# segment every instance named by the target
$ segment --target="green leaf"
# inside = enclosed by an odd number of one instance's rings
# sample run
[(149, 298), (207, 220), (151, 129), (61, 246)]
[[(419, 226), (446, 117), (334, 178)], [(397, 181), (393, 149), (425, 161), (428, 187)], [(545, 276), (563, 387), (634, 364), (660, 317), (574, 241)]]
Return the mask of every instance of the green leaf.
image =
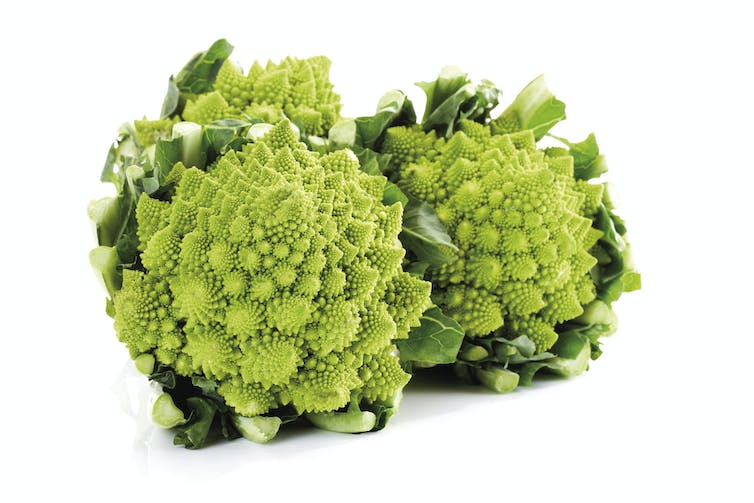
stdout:
[(413, 105), (406, 95), (400, 91), (394, 90), (385, 94), (378, 103), (377, 112), (372, 117), (360, 117), (355, 119), (356, 133), (356, 142), (369, 149), (375, 149), (380, 146), (386, 130), (391, 127), (415, 123), (416, 117)]
[(475, 88), (468, 78), (466, 73), (462, 72), (459, 67), (447, 66), (440, 71), (437, 80), (430, 82), (419, 82), (415, 84), (424, 91), (426, 98), (425, 112), (422, 121), (422, 126), (425, 131), (436, 129), (443, 135), (450, 136), (453, 132), (459, 113), (462, 104), (475, 95)]
[(582, 336), (575, 334), (564, 334), (559, 337), (557, 341), (550, 350), (556, 357), (572, 360), (579, 358), (583, 351), (584, 345), (589, 342)]
[(160, 184), (158, 179), (155, 175), (150, 177), (144, 178), (141, 181), (141, 187), (144, 193), (151, 195), (158, 191)]
[[(219, 429), (220, 434), (227, 440), (234, 440), (242, 437), (243, 436), (236, 426), (232, 418), (232, 414), (228, 411), (224, 412), (218, 413), (216, 417), (219, 417), (219, 421), (216, 418), (211, 426), (210, 437)], [(219, 428), (218, 427), (218, 422), (219, 422)]]
[(572, 321), (573, 323), (577, 323), (583, 326), (608, 325), (617, 327), (618, 318), (612, 309), (609, 305), (599, 300), (594, 300), (585, 307), (583, 313)]
[(401, 389), (396, 392), (394, 396), (386, 400), (380, 400), (362, 407), (365, 409), (373, 413), (376, 417), (375, 425), (371, 431), (378, 431), (384, 428), (392, 417), (397, 413), (403, 396), (403, 391)]
[(459, 68), (454, 66), (446, 66), (441, 69), (436, 80), (429, 82), (419, 82), (415, 84), (422, 89), (426, 96), (426, 103), (425, 110), (422, 122), (426, 122), (427, 119), (433, 115), (438, 108), (442, 107), (447, 100), (470, 83), (466, 73)]
[(195, 54), (179, 73), (175, 78), (175, 84), (182, 93), (198, 94), (211, 90), (218, 72), (225, 61), (229, 57), (233, 50), (233, 46), (224, 39), (219, 39), (206, 51)]
[(210, 440), (222, 436), (229, 440), (243, 436), (252, 440), (260, 442), (272, 438), (280, 425), (296, 420), (300, 416), (290, 407), (283, 407), (269, 412), (269, 416), (240, 419), (217, 392), (218, 382), (198, 375), (189, 377), (176, 375), (173, 369), (164, 365), (158, 365), (157, 371), (150, 375), (150, 379), (161, 384), (165, 392), (187, 419), (185, 423), (174, 428), (175, 434), (174, 443), (193, 449), (202, 447)]
[(237, 128), (233, 127), (212, 125), (204, 126), (202, 144), (203, 142), (203, 148), (212, 149), (217, 154), (221, 154), (225, 146), (229, 144), (233, 138), (237, 135)]
[(359, 149), (357, 146), (355, 153), (360, 163), (360, 169), (366, 173), (375, 176), (379, 176), (383, 174), (382, 165), (383, 164), (381, 160), (384, 157), (389, 157), (389, 155), (380, 154), (370, 149)]
[(606, 189), (603, 193), (603, 200), (594, 218), (593, 227), (600, 230), (603, 234), (592, 251), (600, 260), (590, 273), (597, 289), (598, 298), (609, 304), (617, 300), (624, 292), (638, 290), (641, 286), (641, 276), (636, 272), (631, 252), (631, 248), (627, 243), (624, 236), (626, 230), (623, 221), (611, 211), (612, 202)]
[(418, 362), (434, 364), (449, 364), (455, 362), (464, 337), (464, 331), (460, 324), (443, 313), (439, 307), (433, 306), (423, 313), (420, 320), (420, 326), (412, 328), (407, 339), (398, 339), (396, 343), (400, 351), (401, 360), (405, 362)]
[(418, 261), (414, 261), (409, 263), (403, 267), (404, 271), (408, 273), (416, 276), (423, 279), (428, 268), (429, 268), (429, 264), (425, 262)]
[(463, 104), (461, 112), (461, 117), (478, 122), (485, 123), (489, 118), (490, 113), (499, 103), (501, 92), (490, 80), (482, 80), (480, 84), (476, 88), (475, 95), (473, 99)]
[(552, 136), (569, 147), (569, 151), (574, 159), (574, 165), (585, 166), (594, 160), (599, 154), (599, 148), (596, 141), (595, 135), (592, 132), (586, 139), (578, 143), (572, 143), (565, 139), (556, 136)]
[(361, 170), (371, 175), (383, 175), (389, 166), (391, 155), (380, 153), (368, 148), (362, 148), (356, 145), (352, 150), (359, 160), (360, 164)]
[(491, 122), (491, 128), (495, 134), (509, 133), (518, 131), (533, 130), (536, 140), (541, 139), (555, 124), (566, 118), (564, 103), (556, 98), (545, 82), (544, 76), (540, 75), (528, 84), (516, 97), (511, 105), (496, 119)]
[(534, 356), (536, 350), (536, 346), (534, 342), (525, 335), (518, 336), (514, 339), (504, 341), (508, 344), (516, 348), (521, 355), (527, 358)]
[(375, 424), (371, 431), (378, 431), (385, 428), (385, 427), (389, 421), (395, 414), (397, 412), (395, 408), (378, 404), (370, 407), (370, 412), (375, 415), (376, 419)]
[(118, 136), (109, 149), (103, 169), (100, 178), (102, 182), (109, 182), (114, 184), (119, 191), (125, 179), (125, 168), (133, 164), (138, 164), (143, 153), (135, 139), (135, 132), (131, 123), (124, 123), (118, 130)]
[(187, 448), (192, 449), (197, 449), (203, 447), (207, 441), (212, 425), (214, 418), (218, 411), (216, 405), (211, 401), (207, 399), (198, 397), (191, 397), (185, 400), (190, 412), (188, 422), (175, 428), (177, 431), (173, 441), (174, 445), (183, 445)]
[(328, 133), (328, 139), (330, 143), (336, 147), (353, 147), (357, 145), (357, 127), (356, 120), (347, 118), (344, 118), (335, 123), (330, 129)]
[(200, 52), (194, 55), (175, 77), (171, 76), (168, 83), (168, 89), (162, 105), (161, 118), (173, 117), (182, 113), (188, 96), (209, 91), (213, 85), (220, 68), (232, 52), (233, 46), (224, 39), (219, 39), (206, 51)]
[(571, 377), (579, 375), (587, 370), (592, 351), (590, 340), (579, 334), (561, 334), (558, 340), (551, 350), (556, 356), (547, 360), (525, 364), (518, 370), (521, 385), (530, 385), (535, 374), (540, 370), (545, 369), (555, 374), (565, 377)]
[(141, 190), (140, 186), (135, 186), (124, 181), (123, 186), (114, 203), (117, 211), (111, 212), (108, 220), (101, 223), (102, 227), (108, 229), (106, 233), (98, 231), (99, 236), (107, 235), (111, 237), (106, 241), (100, 242), (101, 245), (112, 246), (117, 250), (120, 264), (131, 264), (135, 262), (138, 252), (138, 239), (136, 235), (136, 228), (135, 209)]
[(116, 243), (119, 236), (120, 228), (120, 211), (118, 199), (110, 197), (105, 197), (91, 202), (86, 209), (90, 220), (95, 224), (98, 242), (101, 246), (112, 246)]
[(201, 151), (204, 156), (206, 165), (210, 165), (219, 157), (230, 149), (240, 148), (247, 141), (243, 141), (240, 145), (233, 141), (241, 139), (240, 136), (244, 128), (250, 126), (248, 122), (232, 119), (225, 121), (217, 121), (203, 127), (201, 142)]
[(410, 198), (405, 207), (403, 217), (403, 227), (399, 237), (405, 248), (413, 252), (419, 260), (434, 265), (439, 265), (457, 260), (455, 254), (458, 249), (453, 243), (433, 209), (426, 202), (420, 202)]
[(229, 150), (240, 151), (244, 145), (250, 143), (250, 140), (242, 137), (236, 137), (228, 143), (226, 147), (226, 151)]
[[(368, 174), (375, 176), (382, 176), (387, 169), (391, 155), (379, 153), (367, 148), (362, 148), (357, 146), (353, 148), (353, 152), (359, 160), (361, 170)], [(383, 204), (390, 206), (398, 201), (405, 207), (408, 203), (408, 197), (394, 182), (386, 181), (383, 193)]]
[(432, 82), (420, 82), (416, 84), (425, 92), (427, 98), (424, 116), (422, 120), (422, 128), (426, 131), (435, 130), (442, 135), (450, 137), (457, 128), (459, 121), (466, 119), (482, 122), (486, 121), (491, 110), (498, 104), (500, 92), (491, 81), (485, 80), (478, 86), (474, 86), (465, 74), (457, 67), (447, 66), (442, 69), (437, 79)]
[(604, 173), (608, 171), (607, 164), (604, 155), (600, 155), (595, 136), (592, 132), (584, 141), (577, 143), (572, 143), (565, 139), (556, 136), (550, 135), (551, 136), (569, 147), (569, 154), (574, 158), (574, 177), (579, 180), (587, 180), (600, 177)]
[(168, 84), (168, 89), (164, 98), (160, 117), (164, 119), (165, 118), (173, 117), (175, 114), (180, 113), (179, 108), (181, 100), (180, 91), (173, 76), (170, 76)]
[(119, 147), (121, 142), (125, 139), (123, 135), (119, 135), (117, 139), (113, 143), (108, 151), (106, 159), (100, 178), (101, 181), (107, 183), (107, 182), (115, 184), (117, 187), (119, 178), (116, 174), (115, 171), (118, 160)]
[(194, 375), (190, 377), (192, 385), (200, 389), (203, 395), (215, 399), (222, 400), (217, 391), (218, 383), (211, 379), (206, 378), (205, 376)]
[[(118, 195), (113, 199), (102, 199), (91, 204), (88, 209), (89, 215), (97, 226), (98, 245), (113, 247), (118, 251), (119, 265), (128, 265), (136, 262), (138, 254), (138, 240), (136, 233), (135, 207), (139, 197), (145, 190), (145, 168), (140, 165), (148, 168), (144, 153), (136, 143), (132, 125), (127, 123), (118, 128), (119, 135), (108, 152), (101, 176), (101, 181), (114, 183)], [(147, 188), (151, 188), (147, 180)]]
[(247, 127), (253, 124), (243, 119), (228, 118), (230, 119), (222, 119), (216, 120), (208, 124), (207, 126), (216, 126), (226, 128), (231, 128), (237, 131), (241, 128)]
[(156, 372), (151, 374), (148, 379), (155, 382), (159, 384), (164, 388), (172, 390), (176, 387), (177, 383), (175, 372), (171, 368), (167, 367), (159, 366)]
[(158, 178), (161, 181), (165, 179), (170, 171), (177, 162), (181, 161), (182, 157), (182, 148), (183, 141), (181, 137), (169, 140), (161, 140), (156, 141), (154, 162)]
[(111, 298), (113, 298), (115, 292), (121, 288), (122, 280), (122, 271), (120, 268), (120, 259), (115, 248), (107, 246), (99, 246), (90, 251), (89, 257), (90, 263), (103, 280), (105, 287)]
[(328, 139), (316, 136), (310, 135), (302, 140), (307, 146), (308, 150), (319, 153), (320, 154), (325, 155), (331, 151), (331, 145)]
[(383, 194), (383, 204), (390, 206), (391, 205), (397, 202), (405, 207), (409, 201), (408, 196), (395, 184), (387, 180)]
[(507, 358), (504, 362), (509, 365), (518, 365), (531, 362), (535, 362), (548, 360), (554, 357), (555, 355), (549, 352), (543, 352), (541, 353), (536, 353), (532, 355), (527, 357), (522, 355), (521, 353), (517, 353)]

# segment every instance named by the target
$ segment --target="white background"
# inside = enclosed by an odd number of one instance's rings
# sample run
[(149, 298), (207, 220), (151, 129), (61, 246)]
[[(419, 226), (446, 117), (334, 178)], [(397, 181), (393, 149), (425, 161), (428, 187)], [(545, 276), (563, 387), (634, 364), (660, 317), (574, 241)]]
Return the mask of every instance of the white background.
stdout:
[[(194, 501), (205, 495), (216, 501), (257, 501), (262, 494), (282, 500), (447, 501), (752, 501), (752, 428), (752, 255), (751, 248), (753, 140), (752, 18), (733, 2), (674, 3), (471, 2), (412, 4), (408, 2), (350, 3), (212, 2), (99, 2), (88, 5), (71, 2), (7, 4), (0, 17), (0, 95), (2, 271), (0, 278), (2, 397), (0, 500), (29, 501), (42, 497), (78, 501)], [(567, 381), (546, 381), (501, 397), (477, 388), (417, 382), (408, 388), (402, 410), (385, 431), (354, 437), (310, 429), (291, 431), (262, 446), (240, 440), (193, 452), (171, 446), (169, 435), (154, 431), (124, 412), (117, 389), (134, 382), (121, 372), (128, 358), (104, 312), (104, 295), (88, 266), (87, 252), (95, 244), (85, 212), (88, 201), (107, 192), (97, 179), (108, 146), (121, 122), (146, 115), (156, 119), (169, 75), (178, 71), (190, 56), (224, 36), (237, 47), (231, 58), (248, 67), (254, 59), (326, 54), (334, 61), (331, 78), (344, 101), (344, 115), (368, 115), (383, 92), (396, 87), (407, 91), (421, 110), (424, 99), (412, 82), (432, 79), (444, 64), (460, 65), (475, 79), (488, 78), (503, 89), (506, 105), (530, 79), (543, 72), (567, 107), (569, 119), (553, 132), (578, 140), (595, 130), (619, 193), (645, 287), (616, 304), (622, 326), (586, 375)]]

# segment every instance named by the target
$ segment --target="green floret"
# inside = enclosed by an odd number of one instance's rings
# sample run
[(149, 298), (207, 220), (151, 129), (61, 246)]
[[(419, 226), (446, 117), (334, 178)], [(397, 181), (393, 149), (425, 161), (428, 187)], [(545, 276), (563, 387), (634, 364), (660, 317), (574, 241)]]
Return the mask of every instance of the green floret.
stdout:
[(243, 114), (251, 118), (260, 120), (266, 123), (276, 123), (284, 118), (282, 109), (279, 107), (272, 104), (253, 102), (245, 107), (243, 110)]
[(402, 271), (401, 260), (405, 253), (398, 240), (402, 206), (381, 203), (385, 179), (360, 172), (358, 160), (350, 152), (340, 151), (323, 157), (306, 150), (289, 122), (283, 120), (260, 139), (222, 156), (205, 171), (196, 168), (184, 169), (171, 200), (157, 200), (142, 194), (135, 209), (142, 269), (123, 269), (123, 286), (114, 296), (116, 333), (134, 357), (152, 353), (160, 366), (172, 368), (176, 375), (211, 382), (213, 391), (235, 414), (250, 418), (288, 407), (300, 414), (338, 411), (355, 399), (366, 407), (394, 398), (410, 378), (399, 365), (393, 340), (406, 337), (429, 304), (430, 284)]
[(235, 118), (240, 115), (237, 110), (230, 106), (222, 94), (216, 91), (199, 95), (196, 99), (188, 100), (182, 115), (185, 120), (199, 124), (207, 124), (213, 121), (229, 118)]
[(172, 118), (165, 118), (157, 120), (146, 120), (146, 118), (134, 121), (134, 128), (137, 141), (142, 148), (150, 147), (160, 140), (170, 139), (172, 135), (172, 128), (175, 123), (179, 121), (177, 116)]
[(237, 109), (242, 109), (252, 101), (253, 97), (253, 91), (255, 78), (244, 75), (242, 69), (235, 64), (226, 60), (218, 72), (214, 85), (215, 90), (226, 99), (226, 102)]
[(220, 67), (213, 85), (213, 90), (189, 98), (183, 112), (183, 119), (204, 125), (215, 120), (233, 118), (246, 118), (254, 120), (275, 123), (286, 117), (303, 128), (303, 132), (308, 135), (322, 135), (339, 119), (340, 99), (329, 80), (330, 61), (324, 57), (315, 57), (307, 59), (298, 59), (289, 57), (277, 64), (270, 62), (264, 68), (256, 61), (246, 75), (238, 65), (226, 60)]
[(417, 162), (422, 158), (432, 158), (436, 153), (434, 150), (436, 139), (435, 132), (425, 133), (418, 125), (410, 127), (400, 127), (388, 129), (385, 136), (383, 147), (383, 151), (390, 154), (394, 163), (405, 165), (405, 164)]

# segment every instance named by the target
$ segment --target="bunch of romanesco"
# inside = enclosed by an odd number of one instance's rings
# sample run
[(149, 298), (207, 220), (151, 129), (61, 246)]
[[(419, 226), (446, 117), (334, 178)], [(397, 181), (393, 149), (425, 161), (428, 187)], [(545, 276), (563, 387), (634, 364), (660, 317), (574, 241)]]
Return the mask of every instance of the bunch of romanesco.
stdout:
[(419, 83), (428, 99), (420, 124), (408, 96), (393, 90), (380, 99), (375, 116), (341, 120), (339, 98), (328, 79), (330, 62), (324, 56), (253, 65), (247, 74), (227, 59), (233, 47), (221, 39), (189, 61), (170, 81), (160, 118), (124, 124), (108, 155), (101, 180), (115, 184), (118, 195), (93, 202), (88, 209), (100, 244), (89, 256), (109, 292), (107, 311), (138, 369), (163, 389), (151, 411), (156, 424), (176, 430), (175, 443), (198, 449), (214, 436), (267, 442), (283, 424), (304, 418), (323, 429), (355, 433), (381, 429), (396, 410), (413, 369), (451, 364), (460, 377), (504, 393), (529, 382), (541, 368), (565, 376), (578, 375), (601, 353), (600, 339), (618, 328), (612, 305), (622, 293), (640, 288), (623, 220), (616, 214), (608, 185), (594, 181), (608, 169), (593, 134), (578, 144), (552, 136), (564, 147), (537, 144), (564, 115), (565, 105), (554, 97), (541, 77), (532, 81), (496, 119), (490, 118), (501, 93), (489, 80), (474, 86), (460, 70), (447, 66), (436, 81)]

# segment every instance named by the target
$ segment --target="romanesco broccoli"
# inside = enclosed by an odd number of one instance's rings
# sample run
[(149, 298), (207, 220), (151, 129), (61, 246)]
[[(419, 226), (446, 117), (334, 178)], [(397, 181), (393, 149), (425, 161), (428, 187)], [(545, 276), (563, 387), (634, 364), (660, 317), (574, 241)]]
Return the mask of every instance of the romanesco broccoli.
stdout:
[[(161, 385), (166, 395), (155, 401), (153, 417), (157, 424), (177, 430), (175, 442), (193, 448), (202, 446), (215, 428), (227, 438), (242, 436), (257, 441), (268, 441), (282, 424), (304, 415), (317, 426), (338, 431), (359, 432), (382, 428), (397, 406), (409, 375), (401, 368), (394, 341), (406, 338), (430, 304), (431, 284), (402, 270), (405, 252), (397, 236), (402, 228), (403, 205), (383, 201), (387, 178), (365, 172), (349, 149), (320, 153), (308, 150), (301, 134), (323, 132), (337, 117), (339, 105), (327, 78), (329, 61), (322, 57), (303, 61), (287, 58), (281, 65), (253, 66), (247, 77), (225, 61), (231, 46), (221, 40), (195, 58), (171, 82), (161, 119), (124, 125), (108, 156), (102, 179), (116, 184), (118, 196), (93, 202), (89, 209), (101, 245), (89, 255), (110, 293), (107, 308), (117, 333), (139, 370)], [(233, 110), (266, 109), (274, 125), (239, 119)], [(182, 122), (189, 117), (206, 124)], [(293, 116), (305, 131), (286, 118)]]
[[(461, 324), (470, 338), (483, 337), (505, 327), (503, 333), (511, 338), (526, 334), (540, 352), (548, 350), (557, 339), (554, 326), (582, 314), (582, 306), (594, 300), (596, 291), (587, 273), (598, 261), (588, 253), (600, 236), (586, 216), (587, 194), (600, 200), (602, 187), (575, 183), (571, 157), (562, 157), (562, 162), (554, 163), (536, 148), (533, 133), (528, 131), (506, 135), (491, 135), (489, 127), (473, 122), (462, 122), (460, 130), (447, 141), (433, 142), (431, 159), (421, 154), (417, 162), (399, 165), (396, 174), (399, 186), (409, 195), (431, 203), (457, 249), (454, 261), (429, 268), (428, 272), (443, 310)], [(418, 132), (413, 128), (399, 127), (387, 130), (384, 153), (392, 153), (391, 145), (405, 143), (404, 137), (413, 138)], [(589, 187), (600, 189), (594, 195)]]
[(429, 285), (400, 269), (404, 253), (397, 240), (401, 217), (401, 205), (384, 206), (381, 201), (384, 179), (360, 172), (358, 160), (345, 149), (320, 158), (300, 143), (289, 123), (283, 121), (259, 141), (245, 145), (239, 152), (229, 151), (205, 171), (193, 168), (183, 171), (171, 201), (160, 201), (141, 194), (136, 210), (143, 269), (124, 269), (122, 289), (114, 294), (115, 330), (134, 358), (146, 353), (154, 354), (158, 363), (175, 369), (178, 376), (200, 375), (217, 383), (217, 393), (239, 414), (252, 417), (291, 403), (299, 413), (333, 411), (345, 406), (356, 389), (367, 402), (391, 399), (409, 380), (392, 354), (394, 338), (404, 338), (428, 305)]
[[(448, 66), (434, 83), (419, 83), (428, 96), (423, 122), (416, 124), (411, 103), (395, 90), (381, 100), (376, 116), (356, 118), (352, 143), (356, 149), (373, 150), (372, 156), (383, 157), (382, 170), (412, 200), (430, 206), (439, 221), (437, 236), (447, 233), (447, 239), (439, 238), (429, 245), (405, 233), (400, 236), (410, 255), (411, 267), (433, 282), (433, 299), (441, 311), (412, 333), (416, 341), (400, 345), (404, 359), (419, 366), (452, 362), (460, 376), (482, 383), (498, 391), (511, 391), (520, 381), (527, 384), (538, 369), (545, 368), (567, 376), (579, 373), (600, 353), (599, 338), (615, 331), (617, 319), (609, 306), (625, 291), (636, 290), (641, 283), (634, 269), (622, 219), (616, 216), (606, 184), (589, 182), (607, 170), (593, 135), (578, 145), (560, 139), (568, 148), (538, 148), (537, 143), (564, 115), (565, 105), (554, 97), (541, 78), (535, 79), (496, 120), (488, 117), (500, 93), (487, 80), (475, 88), (461, 71)], [(454, 359), (447, 351), (438, 355), (422, 347), (434, 344), (424, 333), (433, 329), (437, 339), (437, 316), (444, 313), (461, 326), (439, 330), (451, 339), (465, 333), (465, 341)]]
[[(350, 433), (381, 429), (396, 410), (412, 369), (451, 363), (459, 377), (504, 393), (529, 382), (541, 368), (566, 376), (580, 374), (601, 354), (600, 339), (618, 328), (612, 305), (623, 293), (641, 288), (622, 219), (616, 213), (608, 184), (595, 182), (607, 169), (593, 134), (578, 144), (548, 134), (565, 115), (565, 107), (538, 77), (495, 119), (490, 118), (501, 93), (489, 80), (474, 86), (457, 67), (445, 67), (435, 81), (418, 83), (428, 97), (421, 123), (406, 95), (395, 89), (381, 98), (375, 116), (341, 120), (339, 98), (329, 80), (330, 61), (323, 56), (253, 64), (247, 73), (227, 60), (234, 47), (220, 39), (206, 51), (196, 54), (170, 82), (160, 118), (124, 124), (109, 152), (101, 180), (115, 184), (118, 195), (93, 202), (88, 209), (100, 244), (89, 256), (109, 292), (107, 307), (119, 339), (127, 347), (137, 369), (163, 388), (152, 409), (153, 422), (176, 432), (174, 443), (199, 448), (214, 434), (266, 443), (282, 425), (304, 416), (315, 426)], [(546, 134), (563, 146), (537, 144)]]
[(176, 78), (171, 78), (169, 90), (164, 105), (161, 119), (134, 121), (135, 138), (143, 148), (153, 145), (157, 139), (170, 139), (172, 125), (181, 120), (204, 125), (232, 120), (251, 122), (276, 123), (285, 118), (294, 123), (304, 136), (322, 137), (340, 118), (340, 97), (329, 80), (330, 60), (323, 55), (302, 59), (288, 57), (276, 64), (269, 60), (264, 67), (256, 61), (247, 72), (227, 58), (233, 48), (223, 40), (215, 43), (209, 50), (194, 57)]

